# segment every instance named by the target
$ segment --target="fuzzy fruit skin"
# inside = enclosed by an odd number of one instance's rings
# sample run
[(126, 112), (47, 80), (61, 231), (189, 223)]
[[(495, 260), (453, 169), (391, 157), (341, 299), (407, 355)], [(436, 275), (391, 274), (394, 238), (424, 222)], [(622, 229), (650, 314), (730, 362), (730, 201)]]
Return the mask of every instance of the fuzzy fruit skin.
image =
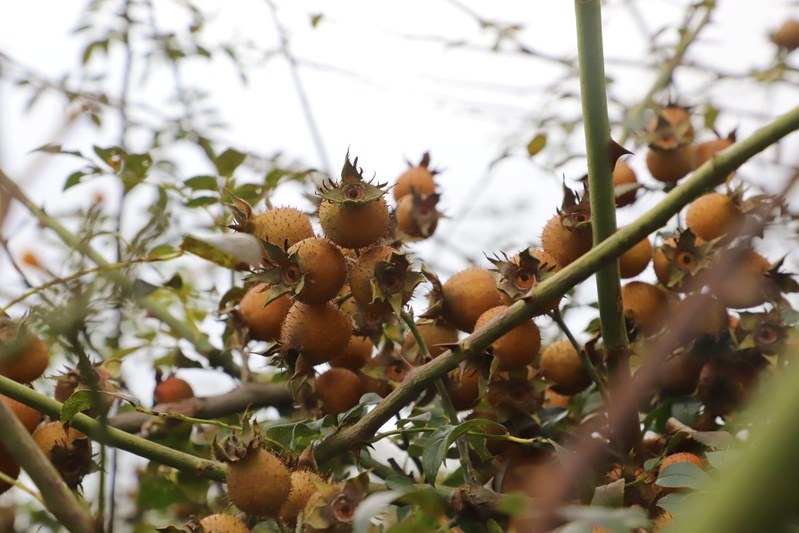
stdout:
[(311, 304), (319, 304), (331, 300), (339, 293), (345, 282), (347, 274), (347, 268), (346, 261), (342, 252), (337, 246), (327, 239), (315, 237), (303, 240), (293, 246), (288, 250), (289, 254), (297, 253), (299, 261), (304, 272), (305, 282), (301, 291), (294, 296), (295, 300)]
[(624, 312), (632, 316), (637, 328), (647, 336), (658, 331), (664, 325), (667, 314), (668, 298), (666, 292), (654, 285), (639, 281), (634, 281), (626, 284), (622, 287), (621, 293)]
[[(623, 160), (619, 159), (616, 163), (613, 173), (614, 187), (624, 185), (637, 184), (638, 182), (636, 174), (628, 164)], [(619, 195), (616, 199), (616, 207), (623, 207), (631, 204), (635, 201), (638, 190), (637, 189)]]
[(765, 276), (770, 267), (769, 261), (761, 255), (751, 250), (747, 250), (730, 265), (730, 269), (717, 279), (714, 285), (715, 294), (720, 302), (725, 306), (732, 309), (746, 309), (764, 304), (767, 300), (766, 288), (767, 280)]
[(542, 232), (542, 246), (545, 252), (554, 257), (561, 268), (566, 266), (586, 253), (592, 248), (593, 240), (590, 225), (573, 229), (569, 229), (563, 225), (561, 214), (555, 214), (546, 224)]
[(591, 384), (591, 379), (584, 367), (575, 348), (567, 338), (551, 343), (542, 353), (539, 364), (539, 368), (544, 377), (554, 383), (552, 389), (559, 394), (572, 395), (586, 389)]
[(387, 301), (373, 301), (372, 287), (371, 283), (374, 278), (375, 266), (381, 261), (388, 261), (396, 250), (388, 246), (379, 245), (371, 247), (361, 254), (351, 267), (349, 275), (349, 282), (352, 295), (356, 302), (366, 311), (379, 315), (384, 315), (392, 312), (392, 306)]
[[(531, 319), (520, 324), (492, 343), (493, 355), (500, 361), (499, 370), (509, 371), (524, 368), (531, 364), (537, 355), (541, 345), (541, 337), (540, 330)], [(478, 329), (508, 309), (507, 305), (500, 305), (485, 311), (477, 320), (475, 329)]]
[(342, 353), (338, 356), (329, 361), (330, 366), (336, 368), (345, 368), (356, 372), (365, 366), (367, 362), (371, 359), (374, 346), (370, 338), (365, 336), (353, 335)]
[(171, 376), (166, 379), (157, 383), (154, 392), (154, 404), (173, 403), (195, 397), (194, 392), (190, 384), (184, 380), (175, 376)]
[(309, 499), (318, 491), (314, 481), (323, 485), (324, 479), (316, 473), (309, 470), (293, 470), (291, 473), (291, 489), (288, 497), (282, 506), (279, 513), (280, 519), (293, 530), (296, 526), (298, 515), (304, 508)]
[(696, 396), (704, 405), (705, 412), (709, 415), (719, 415), (724, 416), (737, 409), (750, 398), (757, 388), (759, 373), (758, 369), (744, 360), (712, 359), (703, 366), (697, 387)]
[(2, 358), (0, 364), (0, 374), (19, 383), (29, 383), (41, 377), (49, 364), (49, 350), (46, 344), (34, 333), (27, 331), (25, 339), (18, 339), (15, 325), (10, 324), (6, 326), (0, 325), (0, 340), (9, 343), (13, 343), (13, 349), (6, 350), (5, 346), (0, 348), (0, 354)]
[(259, 283), (250, 288), (239, 303), (239, 312), (249, 328), (250, 338), (261, 341), (271, 341), (279, 339), (282, 324), (293, 302), (287, 295), (283, 295), (269, 303), (265, 308), (263, 304), (266, 302), (269, 284)]
[(635, 245), (620, 256), (619, 261), (620, 274), (622, 279), (628, 279), (636, 276), (643, 272), (649, 264), (652, 259), (653, 253), (653, 248), (651, 243), (648, 238), (644, 238)]
[(200, 524), (206, 532), (213, 532), (218, 531), (222, 533), (250, 533), (251, 531), (244, 522), (232, 515), (219, 513), (207, 516), (200, 521)]
[(1, 396), (2, 399), (6, 404), (16, 415), (28, 431), (28, 432), (32, 434), (41, 421), (42, 417), (41, 413), (34, 409), (13, 399), (6, 396)]
[(384, 195), (374, 200), (354, 205), (349, 205), (342, 203), (335, 203), (322, 198), (319, 208), (319, 221), (326, 236), (335, 243), (344, 248), (362, 248), (375, 243), (385, 234), (390, 225), (390, 214)]
[(684, 177), (696, 167), (696, 146), (693, 144), (687, 144), (671, 150), (659, 150), (650, 148), (647, 153), (646, 162), (648, 168), (653, 178), (659, 181), (667, 183), (673, 183)]
[(323, 413), (336, 416), (349, 410), (357, 405), (363, 393), (363, 388), (357, 374), (347, 368), (332, 368), (317, 377), (315, 382), (316, 394), (322, 405)]
[[(453, 344), (458, 342), (459, 337), (457, 329), (443, 322), (429, 323), (417, 324), (417, 329), (424, 342), (430, 354), (431, 358), (435, 358), (449, 349), (447, 346), (439, 346), (443, 344)], [(404, 340), (402, 346), (402, 351), (404, 355), (411, 350), (416, 349), (417, 345), (415, 337), (409, 331)], [(417, 357), (410, 357), (415, 361)]]
[(725, 194), (713, 192), (699, 197), (690, 204), (686, 212), (685, 219), (686, 226), (692, 230), (695, 235), (707, 241), (726, 235), (729, 238), (733, 238), (739, 230), (743, 221), (742, 215), (730, 197)]
[[(431, 236), (436, 230), (440, 214), (434, 208), (424, 203), (428, 196), (422, 196), (422, 205), (414, 206), (414, 196), (409, 194), (400, 198), (394, 212), (396, 220), (396, 226), (399, 231), (406, 235), (415, 239), (425, 239)], [(426, 221), (420, 225), (419, 220)]]
[(470, 368), (462, 371), (459, 369), (455, 369), (448, 374), (447, 386), (450, 398), (455, 409), (460, 411), (470, 409), (480, 397), (479, 392), (479, 381), (481, 374), (478, 368)]
[(392, 190), (395, 201), (399, 202), (403, 197), (411, 195), (411, 186), (418, 194), (431, 194), (435, 192), (436, 185), (434, 181), (434, 175), (426, 166), (421, 165), (409, 167), (398, 179)]
[(288, 347), (296, 350), (313, 366), (327, 362), (341, 354), (349, 342), (352, 332), (352, 323), (345, 313), (332, 303), (328, 302), (317, 305), (305, 304), (301, 302), (295, 302), (290, 309), (283, 324), (281, 335), (282, 342)]
[(770, 35), (771, 41), (781, 48), (785, 49), (787, 52), (791, 52), (799, 47), (799, 21), (794, 19), (789, 19), (783, 23), (781, 27)]
[(284, 249), (292, 246), (301, 240), (315, 236), (309, 216), (295, 208), (287, 207), (272, 209), (254, 216), (250, 221), (253, 234), (260, 238)]
[(658, 115), (667, 121), (673, 130), (680, 131), (681, 135), (678, 141), (683, 143), (687, 141), (693, 141), (695, 134), (695, 130), (691, 122), (690, 109), (673, 103), (661, 107), (655, 116), (651, 118), (646, 129), (650, 133), (656, 133), (658, 126)]
[(54, 421), (38, 427), (32, 436), (34, 441), (55, 466), (68, 486), (72, 488), (79, 486), (83, 478), (90, 470), (92, 453), (91, 442), (86, 435), (72, 427), (66, 431), (60, 421)]
[(477, 320), (487, 310), (503, 304), (503, 298), (496, 286), (496, 279), (489, 271), (478, 267), (471, 267), (450, 277), (443, 285), (443, 305), (442, 314), (444, 319), (458, 329), (470, 333), (474, 331)]
[(251, 515), (275, 517), (283, 504), (287, 499), (291, 489), (290, 472), (288, 468), (280, 458), (264, 449), (259, 448), (249, 453), (242, 459), (228, 464), (226, 471), (226, 478), (229, 500), (242, 511)]
[(657, 384), (661, 394), (669, 396), (683, 396), (692, 394), (696, 389), (704, 363), (700, 357), (694, 352), (687, 352), (675, 356), (660, 363), (656, 376)]
[[(0, 471), (16, 481), (20, 473), (20, 466), (16, 460), (4, 446), (0, 446)], [(13, 486), (2, 481), (0, 481), (0, 494), (3, 494)]]
[[(714, 158), (716, 154), (731, 146), (735, 141), (729, 138), (718, 138), (698, 144), (696, 150), (695, 170), (701, 166), (710, 159)], [(729, 179), (733, 174), (720, 177), (713, 185), (720, 185)]]
[(673, 306), (672, 313), (677, 317), (687, 316), (691, 318), (685, 325), (684, 331), (681, 332), (687, 342), (699, 336), (705, 335), (717, 337), (729, 327), (729, 316), (725, 306), (716, 298), (710, 294), (694, 293), (688, 295)]

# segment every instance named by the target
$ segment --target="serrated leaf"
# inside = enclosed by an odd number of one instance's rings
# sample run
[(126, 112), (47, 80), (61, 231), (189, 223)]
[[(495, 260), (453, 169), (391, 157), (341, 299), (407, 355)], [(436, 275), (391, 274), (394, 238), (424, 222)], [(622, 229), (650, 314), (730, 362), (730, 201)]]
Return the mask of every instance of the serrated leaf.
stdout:
[(84, 389), (75, 391), (64, 403), (60, 415), (60, 422), (63, 424), (69, 424), (76, 414), (95, 406), (93, 399), (98, 392)]
[(247, 155), (236, 150), (230, 148), (214, 159), (214, 163), (217, 170), (220, 175), (228, 178), (232, 176), (234, 172), (246, 159)]
[(196, 255), (223, 267), (234, 270), (247, 271), (260, 265), (262, 258), (262, 251), (260, 243), (257, 238), (252, 235), (244, 233), (230, 233), (205, 236), (184, 235), (181, 250)]
[(538, 134), (528, 143), (527, 148), (528, 155), (532, 157), (538, 153), (546, 146), (547, 138), (546, 134)]
[(686, 488), (701, 491), (707, 490), (714, 485), (713, 479), (701, 468), (691, 463), (684, 462), (669, 465), (660, 472), (656, 481), (657, 486), (668, 488)]

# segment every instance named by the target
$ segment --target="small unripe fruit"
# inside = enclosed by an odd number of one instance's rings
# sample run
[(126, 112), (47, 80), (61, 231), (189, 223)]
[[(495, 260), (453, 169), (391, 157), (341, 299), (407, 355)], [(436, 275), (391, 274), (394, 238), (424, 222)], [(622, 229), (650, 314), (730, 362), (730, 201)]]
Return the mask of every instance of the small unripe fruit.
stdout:
[(543, 376), (554, 384), (552, 389), (561, 394), (568, 395), (576, 394), (587, 388), (591, 384), (591, 379), (582, 362), (577, 351), (568, 339), (564, 339), (552, 343), (542, 352), (539, 364), (539, 370)]
[(225, 514), (212, 514), (200, 520), (200, 524), (206, 533), (214, 532), (225, 533), (250, 533), (250, 530), (245, 523), (233, 515)]
[(443, 304), (442, 315), (445, 320), (460, 330), (468, 332), (472, 332), (479, 317), (487, 310), (504, 303), (502, 296), (496, 285), (496, 279), (489, 271), (476, 267), (471, 267), (452, 276), (443, 284)]
[[(541, 346), (541, 338), (540, 331), (531, 318), (515, 327), (495, 341), (491, 345), (493, 356), (499, 360), (499, 370), (514, 370), (524, 368), (533, 362)], [(502, 305), (486, 310), (478, 319), (474, 328), (478, 329), (507, 310), (508, 306)]]
[(194, 392), (190, 384), (184, 380), (173, 375), (168, 377), (162, 381), (157, 382), (154, 391), (153, 402), (155, 405), (167, 403), (173, 403), (195, 397)]
[(271, 341), (279, 339), (282, 324), (293, 302), (287, 295), (283, 295), (274, 300), (264, 307), (268, 294), (269, 284), (259, 283), (250, 288), (239, 303), (239, 312), (247, 325), (251, 339), (263, 341)]
[(352, 332), (352, 323), (345, 313), (333, 304), (329, 302), (317, 305), (313, 305), (295, 302), (290, 309), (283, 324), (281, 339), (286, 346), (299, 352), (310, 364), (315, 365), (327, 362), (341, 354), (349, 342)]
[(621, 293), (624, 312), (630, 316), (638, 329), (645, 335), (651, 335), (663, 327), (667, 314), (668, 298), (665, 292), (658, 287), (645, 282), (633, 281), (623, 286)]
[(347, 368), (332, 368), (316, 377), (315, 386), (316, 394), (321, 403), (323, 413), (336, 416), (349, 410), (357, 405), (363, 393), (363, 388), (357, 374)]

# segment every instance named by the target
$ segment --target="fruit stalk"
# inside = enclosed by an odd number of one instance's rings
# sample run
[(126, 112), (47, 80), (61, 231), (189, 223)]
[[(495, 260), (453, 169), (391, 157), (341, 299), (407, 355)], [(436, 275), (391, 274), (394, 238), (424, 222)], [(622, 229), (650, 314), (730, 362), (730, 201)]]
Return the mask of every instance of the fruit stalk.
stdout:
[[(102, 427), (101, 423), (82, 413), (78, 413), (72, 418), (71, 425), (97, 442), (127, 451), (134, 454), (177, 469), (196, 473), (208, 479), (222, 482), (225, 478), (225, 467), (215, 461), (199, 458), (135, 436), (110, 426)], [(63, 404), (0, 375), (0, 393), (54, 418), (59, 420)]]
[[(91, 517), (84, 509), (73, 492), (63, 482), (58, 472), (34, 441), (29, 432), (5, 402), (0, 402), (0, 426), (4, 427), (0, 435), (0, 440), (28, 474), (40, 491), (48, 509), (68, 531), (79, 533), (95, 531), (95, 523)], [(2, 378), (5, 381), (12, 381)]]
[[(477, 484), (477, 476), (473, 466), (469, 455), (468, 442), (465, 437), (460, 437), (456, 439), (456, 443), (462, 468), (464, 473), (464, 477), (468, 484)], [(435, 382), (436, 389), (450, 424), (458, 424), (458, 419), (457, 411), (454, 406), (444, 383), (443, 379), (439, 378)], [(431, 358), (430, 353), (412, 317), (409, 313), (403, 311), (401, 317), (411, 332), (415, 339), (421, 355), (426, 360)], [(429, 483), (434, 484), (435, 480), (427, 480)]]
[[(133, 286), (133, 279), (124, 273), (112, 269), (101, 272), (103, 276), (116, 285), (140, 306), (148, 311), (171, 329), (173, 334), (190, 342), (196, 349), (198, 353), (206, 357), (212, 365), (221, 367), (224, 371), (234, 377), (239, 377), (240, 369), (229, 356), (224, 356), (223, 352), (211, 345), (207, 338), (191, 327), (174, 316), (163, 306), (155, 300), (147, 296), (134, 297)], [(87, 243), (69, 231), (54, 218), (49, 216), (30, 199), (9, 176), (0, 169), (0, 188), (4, 189), (12, 197), (20, 202), (42, 223), (49, 227), (71, 248), (80, 252), (100, 267), (107, 268), (112, 264)]]
[(795, 107), (698, 168), (693, 175), (668, 193), (664, 199), (633, 223), (623, 228), (578, 259), (536, 287), (534, 293), (515, 303), (507, 310), (490, 322), (461, 341), (458, 346), (410, 372), (405, 381), (359, 421), (324, 439), (314, 450), (316, 461), (323, 462), (347, 451), (350, 447), (367, 441), (389, 420), (437, 379), (457, 367), (459, 362), (469, 355), (478, 354), (491, 343), (542, 309), (550, 302), (589, 277), (603, 265), (615, 260), (641, 240), (664, 225), (686, 205), (701, 194), (717, 179), (728, 174), (755, 155), (799, 128), (799, 107)]

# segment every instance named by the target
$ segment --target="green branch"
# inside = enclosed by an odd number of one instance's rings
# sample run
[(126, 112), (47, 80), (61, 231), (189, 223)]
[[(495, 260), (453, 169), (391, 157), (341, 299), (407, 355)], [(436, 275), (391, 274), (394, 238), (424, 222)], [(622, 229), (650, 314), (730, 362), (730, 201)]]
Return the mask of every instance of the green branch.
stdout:
[(799, 128), (799, 107), (796, 107), (702, 165), (693, 175), (668, 193), (664, 199), (633, 223), (621, 229), (580, 258), (537, 286), (533, 295), (515, 303), (506, 311), (460, 342), (458, 346), (410, 372), (402, 383), (358, 422), (323, 440), (315, 449), (315, 456), (318, 462), (323, 462), (367, 441), (393, 416), (412, 401), (437, 379), (458, 366), (459, 362), (468, 356), (479, 353), (498, 338), (531, 317), (548, 303), (582, 282), (603, 266), (613, 261), (641, 240), (664, 225), (686, 205), (701, 194), (715, 181), (733, 171), (755, 155)]
[(4, 189), (14, 198), (21, 202), (40, 222), (49, 227), (57, 234), (66, 245), (87, 257), (99, 267), (106, 268), (100, 274), (116, 285), (127, 295), (131, 297), (141, 307), (147, 310), (154, 316), (170, 328), (175, 336), (186, 340), (194, 346), (198, 353), (206, 357), (211, 365), (223, 368), (227, 373), (235, 377), (240, 376), (240, 370), (230, 357), (211, 345), (206, 336), (197, 331), (171, 314), (169, 310), (154, 299), (147, 296), (135, 296), (133, 289), (134, 285), (134, 280), (124, 273), (110, 268), (112, 264), (86, 242), (69, 231), (54, 218), (49, 216), (31, 200), (25, 194), (12, 179), (0, 170), (0, 187)]
[[(220, 463), (191, 455), (135, 436), (110, 426), (105, 426), (87, 415), (79, 413), (71, 420), (71, 425), (100, 443), (120, 449), (165, 465), (181, 470), (195, 472), (203, 477), (217, 481), (223, 481), (225, 469)], [(55, 419), (60, 419), (63, 404), (0, 375), (0, 393), (31, 407)]]
[(0, 425), (3, 429), (0, 433), (0, 440), (29, 476), (40, 491), (47, 508), (67, 530), (76, 533), (90, 532), (96, 530), (94, 522), (74, 493), (66, 486), (57, 470), (36, 443), (6, 402), (0, 401)]

